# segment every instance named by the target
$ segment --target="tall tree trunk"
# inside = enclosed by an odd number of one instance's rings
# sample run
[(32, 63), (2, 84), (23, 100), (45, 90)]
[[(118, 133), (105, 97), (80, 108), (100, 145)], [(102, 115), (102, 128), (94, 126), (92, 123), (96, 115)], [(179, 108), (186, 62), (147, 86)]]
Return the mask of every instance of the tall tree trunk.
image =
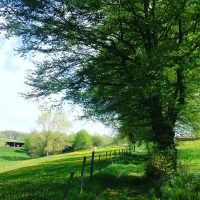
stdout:
[(148, 176), (149, 174), (154, 181), (154, 182), (157, 188), (158, 195), (160, 198), (161, 192), (160, 190), (163, 180), (167, 175), (172, 174), (176, 171), (177, 163), (177, 151), (175, 147), (174, 140), (175, 133), (173, 128), (174, 126), (173, 122), (170, 121), (166, 119), (163, 115), (163, 111), (159, 96), (152, 96), (150, 99), (150, 107), (149, 105), (150, 112), (150, 116), (153, 134), (152, 136), (152, 140), (154, 144), (154, 149), (151, 149), (149, 153), (149, 161), (147, 170)]
[[(160, 98), (157, 96), (152, 96), (150, 99), (150, 117), (152, 126), (153, 134), (153, 141), (155, 142), (159, 149), (164, 150), (173, 146), (174, 146), (174, 139), (175, 133), (173, 129), (174, 125), (171, 121), (168, 120), (163, 117), (162, 110), (163, 112), (161, 101), (160, 103)], [(174, 124), (175, 122), (175, 121), (173, 122)]]

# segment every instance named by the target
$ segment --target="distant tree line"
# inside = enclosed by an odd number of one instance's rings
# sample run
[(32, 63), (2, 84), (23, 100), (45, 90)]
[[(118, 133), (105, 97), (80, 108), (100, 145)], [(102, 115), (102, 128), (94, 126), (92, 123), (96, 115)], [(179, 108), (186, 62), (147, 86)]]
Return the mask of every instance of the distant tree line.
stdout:
[(115, 145), (119, 144), (123, 142), (122, 140), (111, 136), (98, 134), (98, 133), (91, 135), (85, 130), (81, 130), (76, 133), (67, 134), (69, 126), (70, 128), (70, 123), (64, 113), (54, 112), (46, 112), (38, 117), (37, 123), (42, 130), (35, 130), (28, 134), (25, 141), (25, 146), (27, 150), (32, 157), (36, 157), (45, 156), (67, 152), (78, 150), (84, 150), (88, 149), (101, 147), (109, 145)]
[(24, 141), (27, 135), (27, 133), (20, 132), (12, 130), (7, 130), (3, 131), (0, 131), (0, 138), (9, 139), (13, 140)]
[(78, 150), (83, 150), (102, 147), (113, 145), (119, 145), (125, 142), (124, 141), (119, 139), (115, 136), (101, 135), (97, 133), (93, 134), (89, 134), (86, 130), (81, 130), (76, 133), (73, 133), (68, 135), (64, 133), (60, 132), (51, 132), (53, 131), (45, 132), (33, 131), (32, 133), (28, 135), (26, 139), (25, 146), (27, 150), (32, 157), (36, 157), (45, 156), (62, 153), (66, 152), (70, 152)]

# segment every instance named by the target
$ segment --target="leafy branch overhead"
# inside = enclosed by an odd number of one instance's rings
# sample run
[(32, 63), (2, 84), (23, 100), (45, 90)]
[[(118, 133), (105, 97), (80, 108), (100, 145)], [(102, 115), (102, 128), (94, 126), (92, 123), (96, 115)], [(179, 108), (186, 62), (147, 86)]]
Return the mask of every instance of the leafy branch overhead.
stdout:
[(117, 122), (121, 131), (125, 131), (131, 138), (136, 135), (141, 136), (156, 143), (161, 147), (173, 146), (174, 128), (176, 122), (183, 119), (190, 109), (199, 104), (199, 50), (200, 43), (199, 20), (200, 8), (197, 0), (181, 0), (175, 1), (147, 0), (139, 1), (123, 0), (119, 1), (95, 0), (85, 0), (81, 1), (71, 0), (46, 0), (42, 1), (36, 0), (1, 0), (0, 5), (0, 15), (6, 20), (0, 24), (1, 30), (6, 30), (8, 37), (15, 35), (21, 37), (23, 45), (18, 51), (24, 55), (30, 52), (41, 52), (49, 56), (46, 61), (39, 63), (27, 77), (27, 84), (32, 86), (32, 91), (25, 96), (29, 98), (47, 97), (52, 94), (61, 94), (61, 101), (70, 100), (80, 104), (86, 108), (87, 115), (96, 117), (106, 122)]

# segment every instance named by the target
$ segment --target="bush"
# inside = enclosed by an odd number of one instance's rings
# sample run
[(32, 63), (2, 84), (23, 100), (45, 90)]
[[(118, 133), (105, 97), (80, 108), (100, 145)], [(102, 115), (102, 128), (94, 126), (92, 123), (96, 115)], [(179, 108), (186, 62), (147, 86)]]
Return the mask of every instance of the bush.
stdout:
[(184, 172), (182, 172), (172, 178), (165, 183), (163, 185), (161, 189), (162, 195), (162, 199), (165, 200), (200, 200), (200, 175), (198, 174), (188, 174)]
[(169, 176), (173, 174), (176, 166), (176, 149), (159, 150), (158, 148), (154, 147), (149, 152), (149, 158), (147, 164), (147, 174), (148, 176), (158, 178), (163, 179), (167, 176)]

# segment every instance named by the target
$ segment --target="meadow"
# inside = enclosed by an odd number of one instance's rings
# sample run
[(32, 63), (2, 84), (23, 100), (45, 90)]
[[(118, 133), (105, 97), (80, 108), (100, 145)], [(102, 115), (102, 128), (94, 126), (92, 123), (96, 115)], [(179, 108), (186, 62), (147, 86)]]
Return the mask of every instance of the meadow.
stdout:
[[(0, 199), (3, 200), (42, 200), (47, 199), (56, 200), (63, 199), (64, 191), (66, 186), (66, 182), (69, 176), (71, 171), (75, 171), (75, 175), (69, 195), (69, 199), (106, 200), (112, 199), (113, 200), (129, 200), (136, 199), (140, 200), (147, 199), (155, 199), (153, 188), (153, 183), (145, 177), (145, 166), (146, 154), (144, 148), (137, 147), (135, 152), (129, 157), (118, 160), (99, 171), (98, 160), (98, 155), (100, 154), (105, 158), (105, 151), (116, 150), (118, 151), (119, 147), (105, 148), (95, 150), (97, 155), (95, 158), (95, 170), (93, 178), (89, 178), (89, 166), (92, 150), (69, 153), (34, 159), (31, 159), (23, 148), (18, 148), (0, 147)], [(199, 157), (200, 153), (200, 141), (188, 141), (178, 143), (178, 161), (181, 168), (190, 178), (194, 173), (196, 178), (198, 178), (200, 174), (200, 161)], [(84, 189), (82, 195), (79, 195), (79, 186), (80, 172), (82, 164), (83, 156), (87, 156), (87, 165), (84, 178)], [(169, 191), (174, 194), (173, 188), (166, 183), (163, 187), (163, 193), (167, 195), (164, 199), (174, 199), (169, 195)], [(182, 184), (180, 180), (176, 184), (181, 194), (176, 194), (180, 196), (184, 192), (181, 190)], [(193, 188), (190, 187), (187, 192), (191, 189), (191, 194), (193, 194)], [(195, 199), (198, 199), (198, 192)], [(173, 198), (177, 200), (182, 198)]]

